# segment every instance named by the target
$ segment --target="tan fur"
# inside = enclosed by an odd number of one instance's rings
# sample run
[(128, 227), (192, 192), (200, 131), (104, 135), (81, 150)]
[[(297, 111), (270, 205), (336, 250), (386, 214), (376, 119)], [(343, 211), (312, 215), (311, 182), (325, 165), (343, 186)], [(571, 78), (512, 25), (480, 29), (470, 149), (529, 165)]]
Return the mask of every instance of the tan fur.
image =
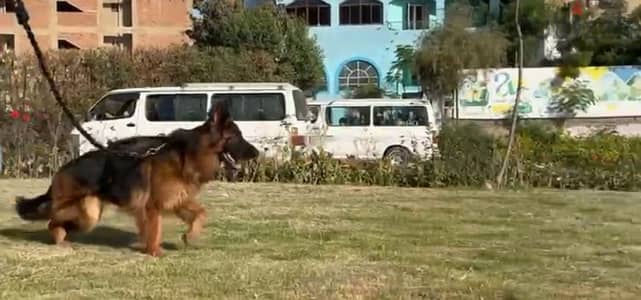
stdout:
[[(145, 158), (141, 161), (138, 169), (144, 181), (130, 195), (118, 208), (133, 217), (138, 231), (139, 239), (137, 246), (143, 248), (146, 253), (155, 256), (161, 255), (162, 214), (175, 214), (189, 227), (182, 237), (185, 244), (200, 235), (206, 218), (205, 209), (196, 200), (202, 185), (214, 179), (220, 167), (219, 156), (223, 150), (226, 141), (241, 134), (236, 125), (229, 119), (216, 119), (222, 115), (215, 114), (210, 124), (215, 127), (203, 127), (193, 133), (199, 134), (199, 140), (195, 151), (181, 152), (170, 149), (162, 153)], [(105, 199), (99, 199), (95, 191), (90, 190), (65, 171), (60, 171), (54, 176), (51, 186), (51, 208), (49, 230), (56, 244), (64, 245), (68, 228), (74, 226), (86, 232), (93, 230), (100, 220)], [(250, 148), (257, 153), (256, 148)]]
[(83, 215), (79, 219), (81, 223), (79, 225), (82, 231), (88, 232), (94, 229), (100, 219), (101, 213), (101, 202), (99, 198), (94, 196), (88, 196), (81, 200), (80, 211), (81, 215)]

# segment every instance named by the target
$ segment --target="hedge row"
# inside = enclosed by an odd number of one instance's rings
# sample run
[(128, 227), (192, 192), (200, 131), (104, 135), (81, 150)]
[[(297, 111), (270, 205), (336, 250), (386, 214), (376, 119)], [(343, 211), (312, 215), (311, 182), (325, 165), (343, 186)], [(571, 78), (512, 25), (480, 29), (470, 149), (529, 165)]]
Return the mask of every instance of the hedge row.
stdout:
[[(438, 159), (417, 161), (403, 168), (394, 167), (383, 161), (372, 162), (338, 161), (323, 153), (318, 153), (286, 162), (269, 161), (247, 166), (239, 174), (240, 180), (258, 182), (287, 182), (313, 184), (340, 184), (385, 185), (412, 187), (482, 187), (494, 182), (501, 164), (506, 145), (506, 138), (489, 135), (476, 125), (468, 124), (460, 126), (448, 126), (442, 129), (439, 141), (441, 155)], [(608, 133), (598, 133), (580, 138), (566, 136), (553, 129), (547, 129), (537, 126), (526, 126), (519, 131), (516, 144), (507, 175), (507, 185), (513, 187), (537, 187), (575, 189), (582, 188), (631, 191), (641, 189), (641, 138), (630, 138)]]
[[(286, 81), (293, 82), (298, 81), (288, 63), (279, 63), (270, 53), (260, 50), (236, 50), (228, 48), (200, 48), (184, 46), (174, 46), (169, 48), (140, 50), (130, 53), (114, 49), (103, 49), (60, 51), (46, 52), (47, 63), (65, 100), (80, 120), (92, 103), (109, 90), (119, 88), (150, 86), (177, 85), (186, 82)], [(3, 148), (4, 166), (3, 175), (13, 177), (33, 177), (48, 176), (70, 157), (69, 145), (71, 125), (55, 102), (33, 56), (16, 57), (10, 53), (0, 53), (0, 144)]]
[[(235, 52), (226, 48), (199, 49), (178, 46), (166, 49), (138, 51), (130, 54), (114, 50), (57, 51), (48, 53), (48, 63), (65, 99), (79, 118), (94, 101), (110, 89), (141, 86), (172, 85), (190, 81), (294, 81), (292, 72), (277, 63), (267, 52), (255, 51)], [(246, 181), (290, 182), (320, 184), (344, 184), (389, 185), (423, 187), (462, 186), (482, 186), (494, 182), (505, 147), (505, 138), (489, 135), (476, 125), (444, 126), (439, 139), (441, 158), (416, 162), (405, 168), (395, 168), (384, 162), (355, 162), (334, 160), (322, 153), (296, 158), (287, 162), (266, 161), (246, 168), (240, 173), (240, 179)], [(508, 169), (509, 186), (523, 186), (564, 188), (589, 188), (619, 190), (637, 190), (641, 186), (640, 163), (641, 139), (623, 137), (608, 133), (599, 133), (583, 138), (575, 138), (563, 135), (555, 130), (538, 126), (522, 126), (519, 131), (515, 152)], [(0, 54), (0, 144), (3, 148), (3, 177), (47, 177), (71, 157), (68, 143), (71, 126), (55, 103), (32, 57), (17, 58), (7, 54)]]

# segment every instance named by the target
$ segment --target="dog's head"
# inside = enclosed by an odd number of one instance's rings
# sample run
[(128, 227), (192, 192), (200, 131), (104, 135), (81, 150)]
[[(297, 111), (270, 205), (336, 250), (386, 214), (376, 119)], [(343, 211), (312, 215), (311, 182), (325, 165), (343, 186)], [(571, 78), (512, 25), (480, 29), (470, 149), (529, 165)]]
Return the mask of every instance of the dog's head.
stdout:
[(260, 152), (255, 147), (245, 140), (240, 129), (231, 117), (224, 102), (218, 102), (211, 111), (208, 121), (212, 144), (216, 152), (225, 156), (227, 160), (233, 159), (234, 161), (239, 160), (249, 160), (257, 158)]

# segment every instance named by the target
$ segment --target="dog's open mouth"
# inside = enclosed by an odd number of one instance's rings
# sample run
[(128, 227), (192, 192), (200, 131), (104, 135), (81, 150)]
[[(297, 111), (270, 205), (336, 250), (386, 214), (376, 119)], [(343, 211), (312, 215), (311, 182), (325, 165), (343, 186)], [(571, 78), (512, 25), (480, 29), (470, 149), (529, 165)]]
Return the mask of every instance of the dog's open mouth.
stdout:
[(225, 162), (226, 163), (226, 167), (229, 167), (234, 170), (238, 170), (240, 167), (237, 163), (235, 159), (231, 156), (231, 154), (225, 152), (225, 153), (222, 154), (222, 158)]

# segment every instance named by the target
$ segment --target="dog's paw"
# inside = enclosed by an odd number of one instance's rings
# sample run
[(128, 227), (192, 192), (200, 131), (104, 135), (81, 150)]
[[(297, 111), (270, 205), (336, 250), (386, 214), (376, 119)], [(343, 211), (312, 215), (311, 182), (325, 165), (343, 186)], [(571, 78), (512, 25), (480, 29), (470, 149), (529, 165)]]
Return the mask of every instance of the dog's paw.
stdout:
[(129, 247), (136, 250), (144, 250), (146, 248), (146, 244), (142, 242), (138, 241), (132, 242), (134, 243), (129, 244)]
[(193, 248), (197, 249), (201, 247), (198, 242), (194, 243), (197, 239), (188, 235), (187, 233), (186, 233), (181, 236), (181, 239), (184, 245), (184, 248)]
[(182, 234), (181, 239), (184, 244), (185, 247), (188, 247), (190, 245), (188, 235), (186, 234)]
[(72, 247), (72, 243), (68, 241), (62, 241), (55, 244), (58, 247), (66, 249), (71, 249)]
[(159, 257), (163, 256), (163, 252), (161, 248), (157, 247), (159, 248), (147, 249), (146, 249), (145, 253), (153, 257)]

